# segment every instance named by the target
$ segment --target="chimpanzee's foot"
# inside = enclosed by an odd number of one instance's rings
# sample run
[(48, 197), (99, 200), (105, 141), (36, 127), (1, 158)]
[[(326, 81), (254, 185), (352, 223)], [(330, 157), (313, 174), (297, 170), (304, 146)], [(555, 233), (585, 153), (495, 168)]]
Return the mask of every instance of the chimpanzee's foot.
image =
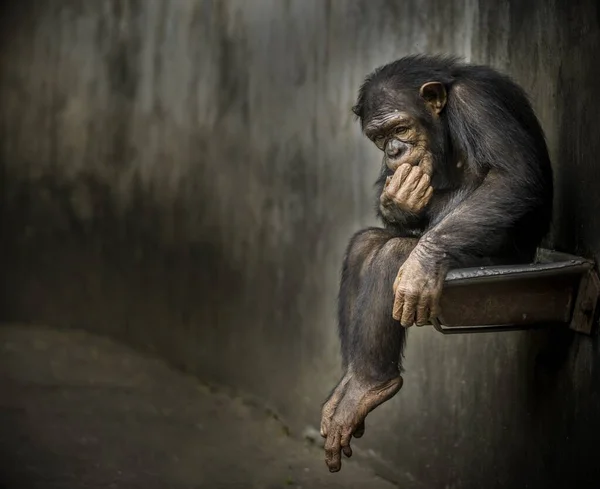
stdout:
[(346, 386), (351, 376), (347, 372), (332, 392), (322, 408), (322, 416), (320, 430), (321, 437), (327, 437), (328, 427), (340, 401), (344, 395)]
[[(337, 407), (345, 392), (346, 385), (352, 376), (347, 372), (330, 395), (328, 399), (322, 407), (322, 416), (320, 430), (320, 435), (326, 439), (329, 425)], [(354, 438), (359, 438), (363, 436), (365, 432), (365, 423), (363, 419), (357, 427), (353, 434)]]
[(369, 412), (395, 395), (402, 388), (403, 379), (399, 376), (391, 380), (381, 383), (370, 381), (360, 380), (348, 373), (334, 391), (324, 407), (321, 433), (326, 439), (325, 443), (326, 463), (332, 473), (341, 469), (341, 451), (349, 458), (352, 454), (350, 443), (352, 435), (359, 437), (364, 433), (364, 421)]

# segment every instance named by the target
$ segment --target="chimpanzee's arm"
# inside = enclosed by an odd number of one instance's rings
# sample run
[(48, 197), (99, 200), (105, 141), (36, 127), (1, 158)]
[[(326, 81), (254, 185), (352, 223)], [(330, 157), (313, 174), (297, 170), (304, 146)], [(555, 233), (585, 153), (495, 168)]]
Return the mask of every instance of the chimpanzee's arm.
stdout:
[[(421, 238), (419, 248), (434, 262), (449, 268), (467, 266), (477, 258), (497, 256), (511, 239), (515, 225), (525, 214), (534, 211), (536, 207), (543, 205), (542, 200), (536, 196), (536, 190), (529, 187), (525, 176), (520, 178), (498, 169), (491, 169), (484, 178), (482, 184), (468, 195), (462, 196), (462, 200), (457, 205), (451, 200), (448, 204), (448, 213), (440, 215), (441, 219), (431, 222), (432, 226)], [(460, 193), (455, 199), (461, 199)]]
[(439, 315), (439, 300), (441, 296), (445, 275), (450, 268), (473, 266), (491, 257), (498, 257), (506, 247), (515, 242), (515, 224), (538, 207), (546, 204), (535, 189), (527, 185), (527, 180), (515, 175), (511, 178), (508, 174), (497, 168), (489, 171), (479, 187), (465, 195), (459, 203), (451, 200), (446, 207), (447, 211), (440, 220), (425, 232), (399, 271), (394, 286), (395, 297), (392, 315), (404, 326), (425, 324), (428, 319)]
[(484, 176), (481, 184), (473, 191), (463, 190), (462, 200), (452, 202), (431, 222), (430, 229), (422, 237), (422, 249), (434, 258), (452, 267), (467, 263), (474, 257), (492, 257), (518, 238), (519, 243), (535, 247), (541, 236), (533, 230), (524, 230), (532, 236), (516, 236), (518, 224), (525, 218), (531, 219), (532, 227), (546, 226), (549, 216), (546, 210), (552, 206), (552, 180), (550, 164), (542, 130), (524, 94), (504, 78), (483, 78), (476, 82), (464, 83), (453, 88), (453, 96), (449, 98), (446, 110), (453, 144), (461, 149), (471, 173)]
[(399, 271), (394, 286), (395, 297), (392, 315), (405, 327), (414, 323), (425, 324), (427, 319), (439, 315), (439, 304), (445, 275), (450, 268), (475, 265), (490, 258), (515, 258), (524, 259), (537, 245), (548, 222), (552, 204), (552, 185), (550, 164), (541, 129), (525, 101), (517, 97), (511, 111), (489, 92), (478, 87), (456, 87), (454, 97), (449, 100), (447, 116), (453, 142), (465, 157), (468, 174), (480, 176), (474, 180), (481, 182), (475, 189), (467, 182), (432, 219), (429, 227)]

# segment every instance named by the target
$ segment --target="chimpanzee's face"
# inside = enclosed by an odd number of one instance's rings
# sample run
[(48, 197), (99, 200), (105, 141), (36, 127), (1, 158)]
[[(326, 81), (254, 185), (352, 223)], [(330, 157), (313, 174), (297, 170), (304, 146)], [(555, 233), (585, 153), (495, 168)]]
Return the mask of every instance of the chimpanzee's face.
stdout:
[(432, 176), (434, 155), (439, 142), (442, 129), (437, 116), (439, 112), (432, 110), (429, 101), (421, 94), (406, 90), (402, 91), (392, 90), (385, 87), (380, 87), (367, 92), (363, 103), (361, 123), (365, 134), (383, 153), (385, 163), (390, 170), (395, 171), (400, 165), (407, 163), (420, 166), (424, 172)]
[[(390, 170), (394, 171), (403, 163), (414, 165), (420, 164), (428, 147), (428, 140), (427, 135), (419, 121), (402, 107), (398, 108), (389, 107), (384, 111), (380, 111), (368, 120), (364, 130), (365, 134), (384, 154), (385, 163)], [(431, 174), (431, 168), (422, 168), (426, 173)]]

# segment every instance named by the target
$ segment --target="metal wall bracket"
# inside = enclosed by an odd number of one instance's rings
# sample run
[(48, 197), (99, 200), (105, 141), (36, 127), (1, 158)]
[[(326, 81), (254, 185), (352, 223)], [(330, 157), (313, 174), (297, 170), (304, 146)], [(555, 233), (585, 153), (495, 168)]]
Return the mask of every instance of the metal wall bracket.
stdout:
[(441, 301), (442, 315), (431, 323), (437, 331), (447, 334), (510, 331), (530, 329), (551, 325), (564, 324), (577, 332), (592, 335), (595, 331), (599, 312), (600, 282), (592, 260), (540, 248), (534, 263), (525, 265), (481, 267), (452, 270), (447, 276)]

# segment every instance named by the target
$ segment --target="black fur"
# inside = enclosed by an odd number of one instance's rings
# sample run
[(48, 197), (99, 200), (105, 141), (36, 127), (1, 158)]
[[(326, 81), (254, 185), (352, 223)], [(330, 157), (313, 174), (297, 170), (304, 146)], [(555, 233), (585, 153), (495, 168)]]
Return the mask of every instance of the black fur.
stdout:
[[(434, 157), (434, 196), (422, 217), (407, 216), (394, 222), (384, 221), (385, 230), (370, 229), (359, 233), (352, 239), (347, 252), (340, 289), (339, 326), (345, 368), (350, 364), (356, 373), (367, 378), (387, 378), (400, 368), (399, 359), (404, 343), (404, 333), (398, 322), (391, 319), (393, 298), (391, 288), (395, 274), (416, 242), (405, 238), (412, 236), (420, 239), (433, 263), (445, 263), (451, 268), (483, 264), (531, 261), (540, 242), (549, 229), (552, 211), (553, 177), (544, 135), (525, 92), (506, 76), (488, 67), (465, 64), (455, 58), (418, 55), (406, 57), (375, 70), (361, 86), (356, 104), (353, 108), (363, 127), (374, 114), (392, 110), (402, 101), (404, 111), (408, 107), (428, 132)], [(447, 102), (438, 119), (434, 117), (419, 96), (420, 87), (431, 80), (443, 83), (447, 92)], [(384, 164), (376, 186), (378, 200), (387, 176), (393, 174)], [(463, 163), (461, 172), (456, 171), (458, 160)]]

